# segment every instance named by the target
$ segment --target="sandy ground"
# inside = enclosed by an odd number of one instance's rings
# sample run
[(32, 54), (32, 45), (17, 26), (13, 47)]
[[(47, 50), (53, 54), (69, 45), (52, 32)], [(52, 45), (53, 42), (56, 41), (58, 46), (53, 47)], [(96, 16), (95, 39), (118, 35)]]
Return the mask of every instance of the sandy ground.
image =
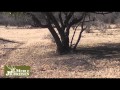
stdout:
[[(76, 53), (70, 54), (60, 56), (60, 55), (55, 54), (55, 49), (56, 49), (55, 45), (51, 40), (49, 37), (49, 33), (48, 29), (24, 29), (8, 28), (0, 27), (0, 77), (2, 78), (4, 77), (3, 72), (4, 74), (4, 65), (27, 65), (31, 66), (31, 69), (30, 76), (25, 78), (120, 78), (120, 30), (118, 29), (110, 29), (105, 33), (101, 33), (97, 30), (93, 30), (93, 33), (83, 33), (82, 39), (80, 44), (78, 48), (80, 52)], [(71, 29), (71, 36), (73, 31)], [(77, 36), (77, 34), (75, 38), (76, 40)]]

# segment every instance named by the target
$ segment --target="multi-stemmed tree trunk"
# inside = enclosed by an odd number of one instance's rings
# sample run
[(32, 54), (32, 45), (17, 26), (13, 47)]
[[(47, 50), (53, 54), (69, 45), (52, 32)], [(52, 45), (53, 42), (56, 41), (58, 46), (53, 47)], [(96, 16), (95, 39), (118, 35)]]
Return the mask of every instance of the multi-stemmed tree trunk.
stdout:
[[(55, 32), (54, 28), (50, 25), (48, 28), (55, 40), (57, 47), (57, 52), (60, 54), (62, 54), (70, 52), (71, 49), (69, 45), (69, 36), (67, 35), (65, 35), (67, 34), (63, 32), (63, 34), (62, 32), (60, 36), (57, 36), (59, 35)], [(65, 30), (60, 30), (63, 31)], [(61, 37), (61, 35), (62, 35), (62, 36)]]
[[(48, 28), (55, 40), (57, 47), (57, 52), (60, 54), (62, 54), (70, 52), (72, 49), (72, 47), (70, 47), (71, 45), (69, 43), (69, 35), (70, 29), (73, 25), (78, 23), (79, 22), (83, 20), (83, 18), (85, 18), (86, 13), (82, 13), (82, 15), (79, 19), (75, 18), (73, 18), (74, 12), (71, 12), (67, 14), (64, 21), (63, 21), (62, 17), (62, 13), (60, 11), (59, 15), (59, 19), (60, 21), (58, 22), (54, 15), (51, 13), (48, 12), (44, 14), (47, 16), (46, 19), (48, 23)], [(56, 28), (58, 32), (59, 33), (56, 33), (55, 29), (52, 25), (53, 23)], [(80, 39), (79, 37), (79, 40), (78, 40), (76, 45), (73, 49), (76, 49), (76, 47), (78, 43)], [(82, 30), (81, 35), (83, 31), (84, 30)], [(71, 19), (71, 23), (70, 21)]]
[[(84, 22), (85, 18), (87, 15), (87, 13), (85, 12), (81, 12), (79, 13), (79, 17), (77, 17), (75, 16), (75, 12), (59, 12), (55, 13), (54, 11), (54, 13), (50, 12), (42, 12), (42, 14), (46, 22), (47, 23), (43, 25), (35, 15), (31, 13), (27, 13), (25, 14), (30, 15), (34, 22), (41, 27), (45, 27), (49, 29), (50, 32), (55, 40), (56, 45), (57, 47), (57, 51), (59, 54), (63, 54), (68, 53), (72, 50), (75, 50), (77, 46), (79, 41), (80, 41), (81, 36), (79, 38), (76, 43), (74, 47), (72, 47), (72, 43), (70, 43), (69, 37), (70, 29), (72, 26), (77, 24), (80, 23)], [(82, 28), (80, 36), (81, 34), (82, 34), (83, 30)], [(77, 26), (79, 26), (78, 24)]]

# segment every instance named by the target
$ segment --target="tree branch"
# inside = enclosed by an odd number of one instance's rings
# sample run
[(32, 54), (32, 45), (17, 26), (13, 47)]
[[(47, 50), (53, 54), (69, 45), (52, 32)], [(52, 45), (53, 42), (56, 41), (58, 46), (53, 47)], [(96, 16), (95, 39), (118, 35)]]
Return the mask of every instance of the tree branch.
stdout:
[(81, 30), (77, 41), (73, 49), (74, 50), (75, 50), (82, 36), (82, 32), (87, 28), (83, 28), (84, 26), (84, 21), (86, 17), (86, 12), (83, 17), (83, 20), (81, 24)]
[(68, 23), (72, 16), (73, 16), (74, 12), (70, 12), (66, 17), (66, 20), (64, 22), (64, 27), (66, 27)]
[(58, 35), (54, 29), (54, 28), (51, 24), (49, 17), (46, 17), (46, 19), (48, 23), (48, 28), (55, 40), (57, 46), (59, 47), (60, 46), (61, 48), (62, 44), (61, 41)]
[(52, 21), (51, 25), (53, 22), (56, 27), (60, 36), (62, 41), (66, 40), (65, 39), (65, 36), (64, 29), (62, 29), (59, 25), (57, 21), (53, 15), (54, 14), (46, 12), (47, 13), (45, 13), (49, 20)]
[(71, 49), (72, 47), (72, 43), (76, 32), (77, 28), (75, 28), (74, 31), (70, 44)]
[(62, 17), (62, 13), (60, 11), (59, 15), (60, 23), (61, 23), (61, 27), (65, 26), (64, 25)]
[(80, 22), (83, 18), (86, 13), (87, 12), (83, 13), (81, 17), (79, 19), (75, 18), (72, 20), (73, 21), (68, 24), (71, 26)]
[(52, 22), (52, 24), (53, 22), (55, 26), (58, 30), (62, 30), (61, 29), (58, 22), (51, 12), (46, 12), (46, 15), (49, 17)]

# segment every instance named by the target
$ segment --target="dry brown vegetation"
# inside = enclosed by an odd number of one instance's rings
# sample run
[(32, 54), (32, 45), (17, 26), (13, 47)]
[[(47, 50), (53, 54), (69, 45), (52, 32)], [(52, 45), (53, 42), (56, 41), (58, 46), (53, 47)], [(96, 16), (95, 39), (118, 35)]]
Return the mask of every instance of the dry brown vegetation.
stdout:
[[(46, 29), (24, 29), (8, 28), (0, 27), (0, 76), (1, 78), (5, 77), (3, 75), (4, 65), (27, 65), (31, 66), (31, 74), (28, 78), (120, 78), (120, 32), (119, 28), (113, 29), (109, 29), (105, 32), (107, 33), (102, 33), (97, 30), (92, 30), (92, 33), (86, 33), (84, 32), (80, 43), (77, 51), (78, 52), (65, 55), (57, 55), (55, 52), (56, 47), (54, 43), (48, 38), (46, 38), (49, 33), (50, 32)], [(72, 34), (73, 30), (71, 30)], [(76, 37), (77, 39), (77, 34)]]

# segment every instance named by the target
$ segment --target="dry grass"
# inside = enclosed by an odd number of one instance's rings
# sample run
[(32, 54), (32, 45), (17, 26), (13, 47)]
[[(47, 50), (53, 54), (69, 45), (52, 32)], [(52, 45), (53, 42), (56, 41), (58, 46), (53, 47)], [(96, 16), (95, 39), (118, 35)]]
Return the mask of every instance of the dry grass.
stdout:
[[(46, 29), (21, 29), (11, 28), (7, 29), (3, 27), (3, 29), (1, 26), (0, 33), (0, 77), (4, 77), (3, 74), (3, 69), (4, 65), (27, 65), (31, 66), (31, 74), (28, 78), (120, 78), (120, 44), (119, 46), (120, 40), (120, 33), (119, 29), (110, 29), (105, 33), (101, 33), (97, 30), (93, 30), (93, 33), (83, 33), (82, 39), (77, 53), (59, 56), (60, 55), (55, 54), (55, 48), (56, 50), (55, 44), (51, 42), (52, 41), (48, 38), (43, 38), (46, 37), (49, 33), (50, 32)], [(71, 30), (71, 34), (69, 35), (72, 35), (73, 30)], [(74, 38), (77, 39), (77, 36)]]

